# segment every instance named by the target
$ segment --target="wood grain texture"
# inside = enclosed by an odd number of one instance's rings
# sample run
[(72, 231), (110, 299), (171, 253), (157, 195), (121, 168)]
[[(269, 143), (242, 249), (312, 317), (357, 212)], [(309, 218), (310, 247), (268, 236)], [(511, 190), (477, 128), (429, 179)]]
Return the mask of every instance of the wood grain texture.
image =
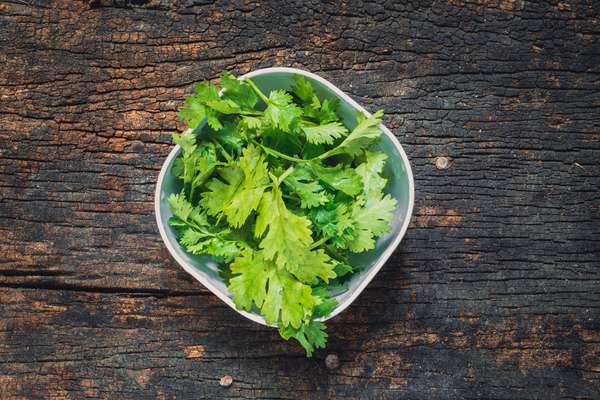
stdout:
[[(224, 2), (143, 0), (39, 1), (0, 1), (0, 398), (9, 399), (331, 398), (432, 399), (492, 398), (497, 399), (600, 399), (600, 5), (592, 0), (533, 3), (521, 0), (373, 2)], [(197, 80), (213, 79), (225, 68), (239, 74), (272, 65), (301, 67), (324, 76), (371, 110), (386, 109), (385, 122), (402, 142), (414, 168), (416, 191), (415, 214), (404, 242), (356, 303), (330, 323), (330, 346), (308, 361), (298, 346), (281, 341), (274, 332), (243, 319), (183, 272), (169, 256), (158, 235), (153, 213), (154, 182), (171, 145), (170, 132), (182, 128), (175, 111)], [(331, 352), (340, 356), (340, 368), (327, 371), (322, 360)], [(217, 382), (226, 373), (234, 377), (233, 387), (221, 388)], [(438, 156), (449, 159), (445, 169), (435, 168)]]

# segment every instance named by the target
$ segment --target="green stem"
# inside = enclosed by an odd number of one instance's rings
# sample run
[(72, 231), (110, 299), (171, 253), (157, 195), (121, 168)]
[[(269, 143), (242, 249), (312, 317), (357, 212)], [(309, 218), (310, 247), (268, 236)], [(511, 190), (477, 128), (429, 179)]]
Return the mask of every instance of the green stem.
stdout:
[(305, 118), (301, 118), (302, 122), (306, 125), (313, 126), (317, 126), (320, 125), (316, 123)]
[(278, 151), (265, 146), (254, 140), (253, 141), (254, 143), (259, 146), (268, 154), (272, 155), (276, 157), (282, 158), (286, 160), (294, 162), (301, 163), (309, 162), (311, 160), (306, 160), (297, 158), (290, 156), (287, 155)]
[(337, 249), (332, 245), (328, 245), (326, 248), (327, 252), (334, 258), (338, 260), (342, 260), (342, 261), (346, 262), (346, 258), (339, 253), (338, 249)]
[[(221, 235), (220, 233), (214, 233), (200, 226), (196, 223), (193, 221), (186, 221), (186, 223), (194, 229), (203, 234), (223, 240), (229, 240)], [(218, 224), (218, 220), (216, 224), (217, 226)]]
[(322, 238), (316, 242), (315, 242), (311, 245), (309, 249), (312, 250), (319, 247), (320, 246), (327, 242), (327, 241), (331, 238), (327, 236)]
[(187, 184), (184, 180), (184, 187), (183, 189), (186, 194), (187, 194), (188, 198), (190, 198), (191, 186), (191, 182), (187, 182)]
[(278, 177), (278, 182), (280, 183), (284, 181), (294, 170), (293, 166), (290, 166), (287, 170)]
[(263, 112), (257, 111), (241, 111), (240, 110), (239, 115), (246, 116), (262, 116), (263, 114)]
[(336, 147), (311, 159), (312, 160), (318, 159), (319, 160), (323, 160), (333, 155), (335, 155), (336, 154), (332, 152), (337, 149), (340, 146), (336, 146)]
[(192, 184), (194, 183), (192, 182), (190, 190), (190, 195), (189, 199), (192, 203), (194, 202), (194, 198), (196, 190), (196, 185)]
[(214, 140), (211, 141), (219, 148), (219, 149), (224, 158), (229, 162), (227, 163), (231, 163), (233, 159), (226, 150), (218, 141)]
[(285, 199), (292, 200), (299, 203), (300, 202), (302, 201), (299, 198), (285, 194), (282, 194), (282, 197)]
[(191, 227), (196, 230), (204, 234), (215, 237), (217, 235), (213, 233), (209, 231), (197, 224), (195, 221), (191, 220), (185, 220), (184, 222)]
[(269, 104), (269, 100), (264, 94), (255, 84), (250, 78), (249, 78), (244, 79), (244, 80), (267, 105)]

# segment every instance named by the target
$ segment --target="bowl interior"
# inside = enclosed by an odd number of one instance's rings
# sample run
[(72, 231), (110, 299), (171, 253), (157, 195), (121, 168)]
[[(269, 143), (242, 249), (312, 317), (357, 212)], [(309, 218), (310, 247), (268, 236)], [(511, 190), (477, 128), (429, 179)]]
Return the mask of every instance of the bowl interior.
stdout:
[[(374, 250), (354, 255), (351, 259), (352, 264), (363, 268), (362, 272), (354, 276), (345, 291), (334, 294), (339, 304), (328, 318), (339, 313), (351, 303), (378, 271), (397, 245), (406, 228), (412, 209), (413, 196), (412, 175), (406, 158), (400, 146), (389, 130), (382, 125), (383, 134), (378, 145), (380, 150), (389, 155), (384, 173), (388, 179), (387, 192), (398, 201), (394, 219), (391, 223), (391, 231), (378, 239)], [(166, 160), (158, 183), (156, 204), (157, 218), (162, 235), (171, 253), (186, 270), (224, 301), (235, 309), (226, 286), (219, 276), (218, 264), (209, 256), (198, 256), (185, 252), (177, 242), (175, 233), (167, 222), (172, 215), (167, 202), (169, 195), (180, 190), (181, 184), (171, 173), (171, 165), (180, 151), (177, 146)], [(364, 110), (346, 95), (322, 78), (298, 70), (276, 68), (257, 71), (248, 74), (259, 88), (266, 93), (275, 89), (290, 89), (293, 84), (293, 74), (302, 73), (313, 85), (317, 94), (320, 99), (335, 97), (341, 98), (339, 111), (345, 125), (352, 129), (356, 124), (355, 114), (357, 109)], [(241, 312), (245, 316), (259, 323), (265, 323), (259, 315)]]

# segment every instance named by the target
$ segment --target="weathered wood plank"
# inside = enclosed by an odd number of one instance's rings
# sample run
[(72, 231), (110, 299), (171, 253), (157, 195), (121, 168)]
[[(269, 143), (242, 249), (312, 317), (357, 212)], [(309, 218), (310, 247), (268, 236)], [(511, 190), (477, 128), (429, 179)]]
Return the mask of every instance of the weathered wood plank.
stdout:
[[(312, 360), (306, 359), (298, 347), (280, 340), (275, 331), (256, 325), (231, 312), (212, 295), (171, 296), (136, 295), (45, 290), (1, 289), (0, 308), (3, 318), (0, 324), (1, 389), (7, 394), (25, 397), (90, 398), (230, 398), (422, 398), (424, 393), (430, 398), (531, 398), (543, 393), (553, 398), (583, 396), (594, 397), (600, 387), (600, 327), (599, 323), (566, 315), (496, 316), (442, 315), (449, 310), (438, 309), (429, 315), (419, 310), (430, 306), (416, 306), (403, 294), (390, 304), (377, 303), (375, 296), (365, 296), (332, 324), (329, 351), (338, 353), (341, 361), (339, 369), (332, 371), (325, 369), (322, 351)], [(236, 383), (229, 389), (219, 388), (218, 379), (225, 374), (233, 375)]]
[[(498, 398), (595, 397), (600, 389), (600, 195), (600, 9), (595, 2), (453, 1), (321, 5), (317, 2), (216, 3), (126, 0), (86, 2), (8, 1), (0, 3), (0, 283), (3, 291), (0, 340), (0, 392), (9, 397), (84, 397), (108, 398), (111, 391), (124, 398), (216, 397)], [(352, 308), (333, 322), (331, 348), (343, 360), (339, 371), (325, 372), (320, 352), (316, 361), (304, 361), (298, 348), (278, 341), (275, 334), (242, 320), (183, 272), (168, 255), (157, 234), (152, 207), (154, 181), (170, 147), (170, 132), (181, 127), (174, 112), (197, 80), (215, 77), (225, 67), (239, 73), (270, 65), (298, 66), (324, 75), (370, 109), (385, 108), (386, 122), (404, 144), (414, 169), (417, 191), (416, 213), (404, 242), (377, 278)], [(215, 383), (225, 372), (241, 380), (226, 392)], [(440, 155), (451, 161), (446, 169), (435, 168)], [(185, 359), (185, 348), (189, 353), (203, 357)]]

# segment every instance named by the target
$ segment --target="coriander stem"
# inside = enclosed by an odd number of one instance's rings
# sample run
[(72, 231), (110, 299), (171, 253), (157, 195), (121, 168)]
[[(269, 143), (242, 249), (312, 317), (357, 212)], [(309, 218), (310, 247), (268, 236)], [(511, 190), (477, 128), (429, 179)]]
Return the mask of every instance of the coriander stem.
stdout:
[(299, 198), (285, 194), (282, 194), (282, 197), (285, 199), (292, 200), (298, 202), (302, 201)]
[(305, 118), (301, 118), (302, 122), (306, 125), (314, 126), (318, 126), (318, 124)]
[(220, 235), (220, 233), (214, 233), (204, 228), (203, 228), (196, 223), (194, 222), (186, 221), (188, 224), (190, 226), (197, 231), (208, 236), (214, 237), (223, 240), (228, 240)]
[(192, 181), (190, 192), (190, 202), (193, 202), (196, 190), (196, 186)]
[(217, 235), (213, 233), (209, 231), (208, 231), (196, 223), (195, 221), (191, 220), (185, 220), (184, 222), (189, 226), (198, 231), (204, 234), (206, 234), (210, 236), (215, 236)]
[(240, 111), (240, 113), (239, 114), (243, 116), (259, 116), (263, 115), (263, 113), (259, 111)]
[(327, 250), (334, 258), (344, 260), (344, 257), (340, 255), (338, 251), (334, 246), (330, 245), (328, 247), (327, 245)]
[(217, 141), (213, 139), (213, 143), (218, 146), (219, 149), (224, 158), (228, 161), (228, 163), (232, 162), (232, 158), (222, 145)]
[(280, 183), (288, 177), (294, 170), (293, 166), (290, 166), (285, 172), (281, 174), (278, 178), (279, 183)]
[(270, 148), (261, 144), (256, 141), (253, 140), (254, 143), (259, 146), (268, 154), (290, 161), (300, 163), (304, 163), (310, 161), (308, 160), (301, 159), (290, 156), (289, 156), (276, 150)]
[(309, 250), (312, 250), (320, 246), (326, 242), (331, 238), (327, 236), (322, 238), (316, 242), (315, 242), (310, 246)]
[(244, 79), (244, 80), (267, 105), (269, 104), (269, 100), (264, 94), (255, 84), (250, 78), (249, 78)]
[(317, 156), (310, 160), (316, 160), (314, 159), (322, 160), (336, 154), (333, 151), (338, 149), (339, 146), (338, 146), (331, 149), (330, 150)]

